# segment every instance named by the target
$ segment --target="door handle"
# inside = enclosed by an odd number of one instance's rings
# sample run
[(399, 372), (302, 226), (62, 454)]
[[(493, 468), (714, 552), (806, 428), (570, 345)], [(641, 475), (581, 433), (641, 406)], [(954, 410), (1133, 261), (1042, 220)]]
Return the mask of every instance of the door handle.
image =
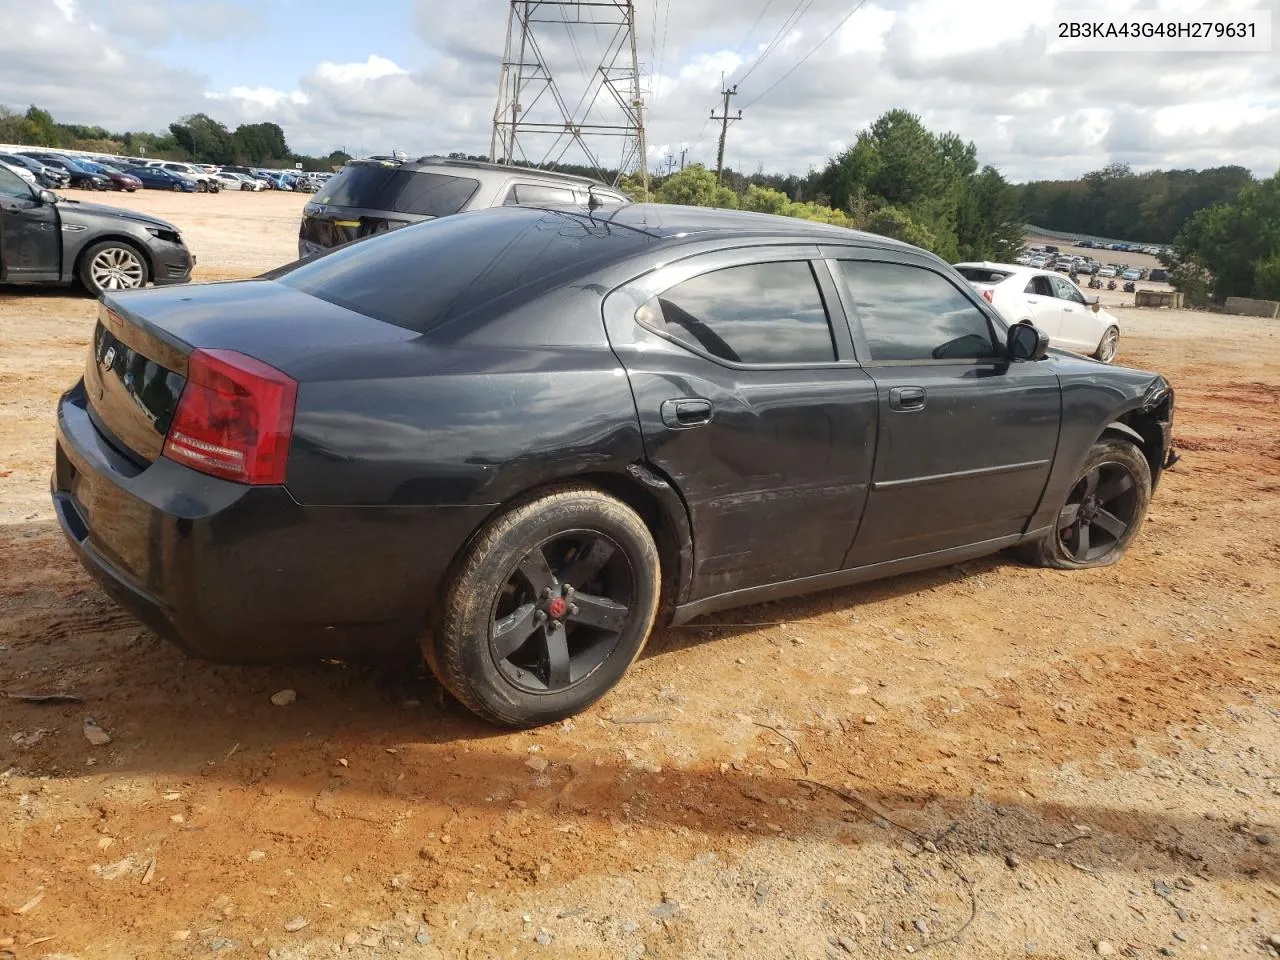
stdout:
[(703, 398), (668, 399), (662, 403), (660, 409), (662, 421), (669, 427), (680, 429), (700, 426), (712, 422), (713, 406), (711, 402)]
[(926, 402), (926, 392), (924, 388), (916, 386), (891, 387), (889, 395), (889, 405), (892, 410), (904, 412), (911, 412), (924, 409)]

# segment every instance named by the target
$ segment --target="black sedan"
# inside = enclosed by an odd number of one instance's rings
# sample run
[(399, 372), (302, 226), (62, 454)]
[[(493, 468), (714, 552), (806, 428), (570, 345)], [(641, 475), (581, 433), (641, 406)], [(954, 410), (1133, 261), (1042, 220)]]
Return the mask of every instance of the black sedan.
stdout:
[(143, 187), (151, 189), (163, 189), (178, 192), (189, 192), (193, 193), (197, 191), (197, 183), (193, 180), (179, 175), (158, 167), (150, 167), (139, 165), (132, 165), (124, 169), (127, 173), (138, 179)]
[(59, 401), (52, 497), (63, 529), (83, 564), (123, 606), (194, 654), (221, 661), (367, 656), (417, 642), (440, 680), (476, 714), (505, 725), (539, 725), (580, 711), (618, 683), (657, 621), (683, 622), (715, 610), (947, 564), (1017, 546), (1043, 565), (1070, 570), (1114, 563), (1134, 538), (1170, 452), (1173, 391), (1162, 377), (1048, 351), (1046, 335), (1026, 323), (1009, 327), (948, 264), (896, 241), (798, 220), (715, 210), (635, 205), (602, 216), (512, 207), (450, 217), (371, 238), (248, 282), (105, 296), (83, 378)]
[(48, 166), (33, 158), (20, 154), (0, 153), (0, 162), (5, 163), (13, 167), (23, 167), (35, 175), (40, 186), (52, 189), (59, 189), (70, 185), (70, 175), (60, 169)]
[(150, 281), (158, 285), (187, 282), (195, 262), (173, 224), (136, 212), (61, 198), (51, 192), (30, 186), (9, 170), (0, 169), (0, 284), (68, 285), (78, 279), (92, 295), (144, 286)]
[(70, 187), (93, 190), (111, 190), (111, 182), (109, 178), (90, 169), (87, 165), (70, 157), (46, 152), (23, 151), (23, 155), (30, 157), (45, 165), (61, 170), (69, 176)]

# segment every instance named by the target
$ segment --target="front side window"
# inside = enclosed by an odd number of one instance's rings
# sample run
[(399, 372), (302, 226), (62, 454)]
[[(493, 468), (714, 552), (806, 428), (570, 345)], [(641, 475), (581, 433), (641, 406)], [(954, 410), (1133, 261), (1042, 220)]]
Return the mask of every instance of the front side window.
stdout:
[(696, 350), (732, 362), (755, 364), (787, 364), (829, 362), (836, 360), (830, 323), (813, 271), (807, 261), (784, 261), (723, 268), (685, 281), (652, 298), (636, 315), (639, 322)]
[(1074, 284), (1060, 278), (1053, 278), (1053, 284), (1056, 296), (1060, 299), (1080, 304), (1086, 303), (1083, 296)]
[(22, 179), (7, 169), (0, 167), (0, 195), (14, 198), (28, 200), (32, 199), (32, 191)]
[(867, 261), (839, 261), (839, 267), (866, 337), (872, 361), (974, 360), (998, 357), (987, 317), (950, 282), (940, 275), (924, 268), (903, 264)]

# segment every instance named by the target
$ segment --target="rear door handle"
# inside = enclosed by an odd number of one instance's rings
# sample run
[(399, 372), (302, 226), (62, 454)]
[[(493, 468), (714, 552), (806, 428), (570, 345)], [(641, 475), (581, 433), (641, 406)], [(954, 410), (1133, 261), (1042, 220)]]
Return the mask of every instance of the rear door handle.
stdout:
[(900, 387), (891, 387), (889, 395), (889, 405), (892, 410), (906, 412), (922, 410), (926, 404), (926, 392), (924, 388), (916, 386), (902, 386)]
[(681, 398), (667, 400), (662, 403), (660, 408), (662, 421), (669, 427), (680, 429), (705, 425), (711, 421), (713, 413), (713, 404), (704, 398)]

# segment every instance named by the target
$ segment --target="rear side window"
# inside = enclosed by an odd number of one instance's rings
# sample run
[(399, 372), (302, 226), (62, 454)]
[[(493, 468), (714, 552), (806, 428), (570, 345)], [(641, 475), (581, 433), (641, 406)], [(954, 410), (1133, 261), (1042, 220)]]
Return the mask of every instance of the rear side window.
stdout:
[(1008, 271), (1003, 271), (987, 268), (963, 266), (957, 266), (957, 271), (967, 280), (971, 282), (989, 284), (997, 284), (1006, 279), (1011, 275)]
[(573, 204), (577, 201), (572, 189), (539, 184), (516, 184), (511, 187), (503, 205), (524, 205)]
[(988, 319), (978, 308), (944, 277), (927, 269), (905, 264), (864, 261), (839, 261), (839, 267), (850, 293), (874, 361), (969, 360), (997, 357)]
[(835, 351), (827, 313), (810, 264), (801, 260), (736, 266), (715, 271), (682, 282), (649, 301), (637, 314), (638, 321), (696, 350), (732, 362), (759, 364), (834, 362)]
[(369, 164), (348, 165), (326, 184), (317, 202), (340, 206), (357, 207), (435, 217), (447, 216), (459, 212), (480, 186), (476, 179), (434, 173), (406, 171), (398, 167)]
[(376, 319), (422, 333), (439, 330), (447, 324), (466, 323), (493, 302), (505, 297), (522, 303), (551, 288), (634, 253), (654, 240), (639, 231), (612, 229), (609, 224), (570, 214), (517, 208), (501, 208), (425, 222), (337, 248), (311, 261), (301, 261), (265, 276), (300, 291)]
[(1055, 295), (1049, 278), (1045, 276), (1035, 276), (1029, 281), (1023, 293), (1033, 295), (1051, 297)]

